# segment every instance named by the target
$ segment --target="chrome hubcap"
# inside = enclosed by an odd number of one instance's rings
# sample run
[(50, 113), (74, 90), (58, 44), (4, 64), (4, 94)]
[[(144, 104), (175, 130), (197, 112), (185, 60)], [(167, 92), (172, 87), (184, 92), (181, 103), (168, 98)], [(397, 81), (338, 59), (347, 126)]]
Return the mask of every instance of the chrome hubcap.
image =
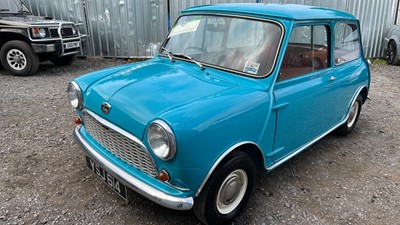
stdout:
[(351, 110), (347, 123), (347, 127), (352, 127), (355, 122), (359, 109), (359, 102), (358, 101), (354, 102), (354, 103), (351, 109)]
[(21, 70), (25, 69), (26, 65), (26, 57), (23, 52), (17, 49), (12, 49), (8, 51), (7, 56), (7, 62), (10, 67), (12, 67), (12, 69), (20, 71)]
[(222, 214), (228, 214), (234, 210), (235, 210), (242, 200), (246, 192), (248, 184), (248, 178), (246, 173), (244, 170), (238, 169), (229, 174), (225, 179), (222, 184), (218, 192), (217, 199), (217, 207), (218, 211)]

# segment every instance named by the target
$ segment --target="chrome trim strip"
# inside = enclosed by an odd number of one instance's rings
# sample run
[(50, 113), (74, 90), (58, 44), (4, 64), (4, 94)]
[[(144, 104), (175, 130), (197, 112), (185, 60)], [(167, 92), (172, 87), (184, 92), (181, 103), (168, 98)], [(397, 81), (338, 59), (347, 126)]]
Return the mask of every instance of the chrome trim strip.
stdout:
[(356, 101), (357, 97), (360, 93), (362, 89), (366, 87), (367, 86), (361, 86), (357, 91), (355, 96), (353, 96), (353, 100), (352, 100), (348, 111), (346, 116), (343, 121), (340, 122), (335, 126), (331, 129), (319, 136), (315, 139), (304, 145), (289, 155), (271, 166), (266, 168), (266, 170), (272, 170), (279, 166), (293, 157), (307, 148), (327, 135), (346, 122), (350, 114), (351, 108), (351, 107), (354, 103)]
[[(247, 16), (243, 16), (235, 14), (229, 13), (223, 14), (225, 13), (214, 13), (206, 12), (204, 13), (195, 12), (191, 13), (186, 13), (179, 16), (174, 23), (175, 24), (181, 17), (186, 16), (204, 15), (209, 16), (219, 16), (245, 19), (258, 21), (267, 22), (278, 25), (282, 30), (280, 39), (275, 56), (273, 64), (269, 72), (261, 76), (255, 76), (251, 74), (240, 71), (234, 70), (216, 65), (210, 64), (203, 62), (199, 61), (203, 65), (209, 66), (209, 67), (223, 70), (229, 72), (246, 76), (247, 77), (251, 77), (260, 79), (267, 77), (272, 74), (277, 65), (278, 58), (282, 45), (283, 39), (286, 33), (285, 28), (282, 23), (276, 20), (263, 18), (262, 15)], [(161, 47), (165, 46), (168, 39), (169, 35), (172, 30), (172, 28), (168, 33), (162, 44), (158, 53), (162, 56), (168, 56), (165, 54), (161, 53)], [(175, 57), (173, 58), (188, 62), (192, 62), (191, 60)]]
[(81, 126), (77, 126), (74, 131), (74, 137), (76, 141), (80, 146), (86, 155), (97, 162), (100, 166), (119, 180), (125, 184), (131, 189), (152, 201), (160, 205), (171, 209), (180, 210), (189, 210), (194, 206), (194, 201), (192, 197), (177, 197), (169, 195), (147, 184), (133, 176), (124, 171), (120, 168), (116, 166), (101, 155), (84, 140), (79, 131), (81, 128)]
[(244, 141), (236, 144), (232, 146), (223, 154), (217, 159), (209, 171), (207, 175), (198, 189), (195, 196), (197, 197), (198, 196), (208, 180), (215, 169), (219, 164), (227, 155), (240, 146), (247, 144), (251, 144), (257, 146), (263, 156), (263, 164), (265, 158), (263, 152), (262, 152), (257, 144), (253, 142), (248, 141)]

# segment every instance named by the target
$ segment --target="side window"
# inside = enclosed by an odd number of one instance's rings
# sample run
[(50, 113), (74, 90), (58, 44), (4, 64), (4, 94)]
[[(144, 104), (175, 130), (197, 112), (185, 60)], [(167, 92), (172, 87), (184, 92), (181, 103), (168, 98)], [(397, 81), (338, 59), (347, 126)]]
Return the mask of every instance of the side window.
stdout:
[(285, 80), (329, 67), (329, 58), (328, 33), (329, 31), (327, 26), (321, 25), (316, 26), (303, 26), (295, 27), (292, 32), (285, 54), (278, 79), (278, 81)]
[(359, 31), (356, 24), (346, 23), (337, 23), (335, 27), (335, 51), (334, 49), (335, 64), (338, 65), (355, 59), (360, 56), (360, 44)]

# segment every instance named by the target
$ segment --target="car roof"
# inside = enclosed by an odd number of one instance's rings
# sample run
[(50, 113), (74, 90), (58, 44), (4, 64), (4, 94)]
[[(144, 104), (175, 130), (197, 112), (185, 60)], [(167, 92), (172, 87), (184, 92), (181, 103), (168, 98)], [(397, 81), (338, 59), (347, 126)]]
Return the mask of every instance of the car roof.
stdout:
[(255, 3), (245, 3), (237, 4), (221, 4), (211, 5), (197, 6), (189, 8), (183, 11), (183, 13), (217, 13), (241, 15), (262, 16), (267, 16), (274, 17), (297, 20), (322, 19), (336, 19), (357, 20), (354, 16), (348, 13), (342, 11), (320, 7), (314, 6), (310, 6), (294, 4), (287, 4)]

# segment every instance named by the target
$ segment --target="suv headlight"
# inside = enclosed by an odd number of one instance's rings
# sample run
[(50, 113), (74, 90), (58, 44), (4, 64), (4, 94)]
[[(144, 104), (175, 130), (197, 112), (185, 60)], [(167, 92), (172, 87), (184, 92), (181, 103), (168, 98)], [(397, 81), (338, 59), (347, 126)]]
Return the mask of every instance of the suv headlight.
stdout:
[(148, 136), (148, 142), (152, 150), (156, 156), (163, 160), (167, 160), (171, 159), (175, 156), (176, 152), (176, 142), (175, 137), (171, 129), (165, 122), (160, 120), (155, 120), (157, 121), (152, 122), (150, 126), (149, 125)]
[(32, 33), (32, 37), (35, 38), (44, 38), (48, 36), (48, 33), (47, 28), (32, 27), (31, 29)]
[(73, 25), (71, 28), (73, 36), (74, 35), (76, 35), (77, 31), (75, 27)]
[(83, 103), (82, 97), (82, 93), (79, 86), (78, 86), (76, 82), (72, 81), (68, 86), (67, 91), (68, 98), (72, 107), (76, 109), (82, 109)]

